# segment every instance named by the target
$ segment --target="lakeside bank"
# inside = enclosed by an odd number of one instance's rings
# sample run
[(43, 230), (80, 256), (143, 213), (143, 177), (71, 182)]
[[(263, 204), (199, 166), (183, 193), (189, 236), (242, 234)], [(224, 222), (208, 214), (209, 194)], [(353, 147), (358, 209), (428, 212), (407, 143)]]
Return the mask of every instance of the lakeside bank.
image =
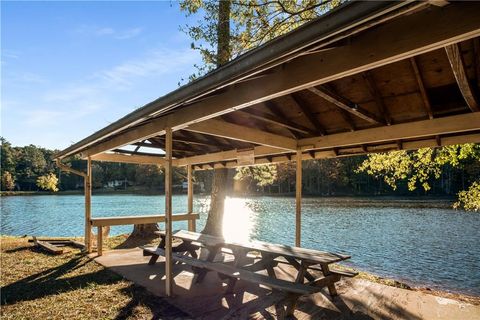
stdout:
[[(150, 290), (128, 280), (97, 263), (80, 253), (78, 249), (68, 248), (63, 255), (53, 256), (34, 248), (25, 238), (0, 236), (2, 257), (1, 301), (2, 305), (1, 315), (2, 319), (14, 319), (27, 316), (32, 319), (61, 319), (66, 316), (77, 318), (173, 318), (181, 319), (191, 318), (186, 311), (181, 309), (171, 300), (156, 296)], [(407, 319), (411, 315), (423, 314), (422, 319), (473, 319), (480, 316), (480, 298), (438, 291), (427, 291), (413, 288), (407, 289), (403, 285), (391, 280), (380, 278), (361, 272), (358, 277), (339, 287), (342, 299), (347, 302), (352, 312), (358, 316), (364, 312), (361, 300), (350, 306), (349, 300), (352, 288), (357, 292), (371, 291), (375, 293), (369, 303), (367, 311), (381, 316), (390, 311), (383, 306), (394, 301), (398, 304), (408, 300), (416, 302), (402, 305), (405, 311), (404, 315), (395, 313), (397, 319)], [(126, 234), (107, 239), (106, 246), (110, 249), (118, 249), (136, 245), (139, 243), (131, 243), (125, 247)]]

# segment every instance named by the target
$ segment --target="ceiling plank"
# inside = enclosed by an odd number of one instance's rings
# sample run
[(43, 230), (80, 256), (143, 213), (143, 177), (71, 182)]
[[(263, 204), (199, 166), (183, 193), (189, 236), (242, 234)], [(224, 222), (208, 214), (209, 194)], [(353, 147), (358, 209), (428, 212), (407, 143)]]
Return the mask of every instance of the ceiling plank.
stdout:
[(369, 91), (371, 95), (374, 99), (378, 109), (383, 116), (387, 125), (391, 125), (392, 123), (391, 117), (378, 88), (374, 79), (371, 71), (367, 71), (362, 73), (362, 76), (366, 82)]
[(297, 140), (286, 137), (252, 128), (214, 119), (208, 120), (193, 124), (184, 130), (203, 133), (229, 139), (241, 141), (290, 150), (296, 150), (297, 146)]
[(304, 100), (296, 93), (295, 94), (291, 94), (290, 97), (297, 107), (316, 130), (316, 134), (323, 135), (327, 134), (326, 133), (326, 132), (322, 124), (321, 124), (316, 116), (306, 104)]
[(360, 118), (373, 124), (381, 124), (384, 122), (375, 115), (362, 108), (357, 104), (337, 94), (324, 86), (314, 87), (308, 88), (309, 91), (326, 100), (340, 108)]
[(429, 119), (433, 119), (434, 118), (432, 109), (430, 101), (423, 81), (422, 76), (419, 70), (417, 62), (414, 56), (413, 58), (410, 58), (410, 62), (414, 72), (421, 96), (423, 101), (424, 107), (428, 115)]
[(136, 127), (123, 131), (122, 134), (107, 138), (81, 151), (82, 156), (88, 156), (154, 136), (164, 134), (167, 127), (171, 127), (175, 130), (181, 129), (193, 123), (216, 117), (220, 115), (234, 111), (314, 86), (365, 71), (450, 45), (450, 44), (480, 36), (480, 2), (456, 2), (444, 8), (432, 8), (405, 16), (355, 35), (347, 45), (299, 57), (290, 61), (281, 68), (264, 77), (240, 83), (220, 94), (190, 105)]
[(294, 123), (286, 119), (282, 119), (274, 115), (269, 114), (252, 108), (253, 109), (243, 110), (236, 111), (248, 117), (249, 117), (263, 121), (269, 123), (275, 124), (285, 128), (299, 132), (305, 134), (316, 134), (313, 130)]
[[(285, 114), (273, 100), (268, 100), (270, 101), (264, 101), (264, 104), (267, 109), (273, 114), (283, 120), (285, 120), (289, 121), (288, 117)], [(296, 131), (289, 129), (291, 136), (296, 139), (302, 138), (301, 137)]]
[(480, 110), (478, 102), (472, 87), (467, 76), (461, 53), (459, 47), (458, 43), (456, 43), (445, 47), (446, 52), (451, 66), (458, 85), (461, 92), (468, 106), (472, 112), (476, 112)]

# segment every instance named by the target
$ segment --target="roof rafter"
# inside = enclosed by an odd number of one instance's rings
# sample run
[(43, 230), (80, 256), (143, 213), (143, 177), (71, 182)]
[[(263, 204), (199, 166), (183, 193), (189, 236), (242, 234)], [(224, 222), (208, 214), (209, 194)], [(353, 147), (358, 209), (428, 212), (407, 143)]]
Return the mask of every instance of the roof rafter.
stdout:
[[(285, 121), (289, 121), (291, 122), (285, 114), (272, 99), (264, 102), (265, 107), (273, 114)], [(301, 137), (297, 132), (291, 129), (288, 129), (291, 134), (293, 138), (297, 139)]]
[(409, 59), (414, 72), (415, 76), (423, 102), (424, 106), (430, 120), (434, 118), (432, 109), (429, 97), (428, 96), (420, 71), (416, 60), (415, 57), (413, 57)]
[(286, 137), (252, 128), (246, 127), (236, 124), (214, 119), (203, 121), (189, 126), (186, 130), (203, 133), (230, 139), (278, 148), (290, 150), (296, 150), (297, 146), (296, 140)]
[(326, 132), (322, 125), (319, 121), (316, 116), (306, 104), (304, 100), (296, 93), (290, 95), (291, 98), (297, 107), (316, 130), (316, 133), (320, 135), (324, 135), (327, 133)]
[[(163, 135), (167, 126), (175, 131), (186, 127), (194, 123), (208, 119), (301, 90), (398, 61), (480, 35), (480, 3), (467, 3), (458, 2), (447, 7), (449, 10), (435, 8), (410, 14), (356, 34), (348, 45), (303, 56), (293, 59), (273, 73), (261, 78), (236, 84), (233, 90), (227, 90), (223, 93), (179, 109), (131, 129), (127, 129), (116, 135), (106, 137), (92, 145), (87, 143), (74, 145), (76, 149), (70, 148), (57, 156), (63, 157), (77, 150), (83, 157), (99, 153), (157, 135)], [(430, 32), (424, 32), (426, 27)]]
[(377, 116), (362, 108), (357, 104), (337, 94), (330, 89), (325, 86), (314, 87), (308, 88), (309, 91), (326, 100), (340, 108), (364, 120), (374, 124), (381, 124), (384, 122), (377, 117)]
[(299, 132), (305, 134), (314, 134), (315, 132), (310, 129), (294, 123), (286, 119), (283, 119), (276, 116), (252, 108), (252, 109), (236, 111), (249, 117), (253, 118), (270, 123), (278, 125), (285, 128)]
[(460, 90), (468, 106), (472, 112), (476, 112), (480, 110), (479, 104), (472, 87), (467, 76), (464, 63), (462, 57), (459, 47), (458, 43), (456, 43), (445, 47), (446, 52), (451, 66), (456, 80)]
[(391, 125), (392, 121), (388, 110), (382, 97), (374, 79), (371, 71), (367, 71), (362, 73), (362, 76), (366, 82), (368, 88), (370, 93), (374, 99), (378, 108), (380, 112), (383, 116), (387, 125)]

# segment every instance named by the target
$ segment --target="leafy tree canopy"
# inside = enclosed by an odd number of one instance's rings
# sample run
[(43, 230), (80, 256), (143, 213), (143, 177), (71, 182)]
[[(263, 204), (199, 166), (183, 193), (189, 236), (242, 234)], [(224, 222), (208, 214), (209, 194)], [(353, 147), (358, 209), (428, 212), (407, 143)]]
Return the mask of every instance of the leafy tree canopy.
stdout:
[[(394, 151), (386, 153), (370, 154), (366, 160), (359, 166), (356, 172), (365, 172), (378, 178), (383, 178), (384, 181), (395, 190), (399, 181), (407, 180), (410, 192), (420, 186), (426, 191), (430, 190), (430, 180), (439, 178), (442, 172), (442, 168), (447, 165), (454, 167), (458, 167), (469, 161), (480, 163), (480, 144), (464, 144), (462, 145), (454, 145), (437, 148), (423, 148), (416, 151)], [(473, 183), (470, 190), (459, 193), (460, 200), (456, 205), (457, 208), (463, 204), (466, 209), (475, 207), (475, 201), (471, 202), (472, 198), (478, 188), (478, 184)]]
[(58, 184), (58, 180), (57, 176), (53, 173), (49, 173), (49, 174), (38, 177), (36, 183), (38, 187), (44, 190), (49, 191), (57, 192), (59, 190), (57, 186)]
[[(286, 33), (315, 18), (344, 2), (340, 0), (294, 0), (280, 1), (258, 0), (232, 0), (231, 4), (230, 17), (230, 44), (228, 50), (229, 58), (234, 58), (249, 50), (257, 47), (268, 41)], [(217, 57), (217, 38), (219, 0), (182, 0), (180, 4), (180, 9), (186, 12), (187, 16), (196, 14), (200, 19), (193, 25), (186, 25), (180, 28), (192, 39), (191, 47), (201, 53), (204, 64), (200, 66), (195, 64), (198, 72), (192, 75), (189, 80), (192, 80), (214, 69), (219, 65)]]

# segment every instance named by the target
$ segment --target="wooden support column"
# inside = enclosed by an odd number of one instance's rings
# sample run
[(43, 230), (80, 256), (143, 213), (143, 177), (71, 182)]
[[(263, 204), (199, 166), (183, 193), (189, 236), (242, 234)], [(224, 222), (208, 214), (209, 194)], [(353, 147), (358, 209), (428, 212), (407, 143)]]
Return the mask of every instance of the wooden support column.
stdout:
[(301, 245), (301, 211), (302, 189), (302, 153), (300, 149), (296, 152), (296, 208), (295, 231), (295, 246), (300, 247)]
[[(193, 211), (193, 170), (192, 165), (188, 165), (187, 168), (188, 191), (188, 204), (187, 213), (192, 215)], [(195, 232), (196, 230), (196, 221), (195, 219), (192, 219), (188, 220), (188, 230), (191, 231)]]
[(91, 217), (91, 192), (92, 188), (91, 184), (92, 180), (92, 174), (91, 159), (89, 156), (87, 159), (87, 174), (84, 178), (84, 184), (85, 206), (85, 234), (84, 236), (85, 246), (87, 253), (91, 253), (92, 249), (91, 232), (91, 225), (90, 221)]
[(165, 228), (166, 232), (165, 243), (165, 260), (166, 288), (165, 288), (167, 296), (173, 296), (173, 280), (172, 247), (172, 129), (167, 127), (165, 138)]

